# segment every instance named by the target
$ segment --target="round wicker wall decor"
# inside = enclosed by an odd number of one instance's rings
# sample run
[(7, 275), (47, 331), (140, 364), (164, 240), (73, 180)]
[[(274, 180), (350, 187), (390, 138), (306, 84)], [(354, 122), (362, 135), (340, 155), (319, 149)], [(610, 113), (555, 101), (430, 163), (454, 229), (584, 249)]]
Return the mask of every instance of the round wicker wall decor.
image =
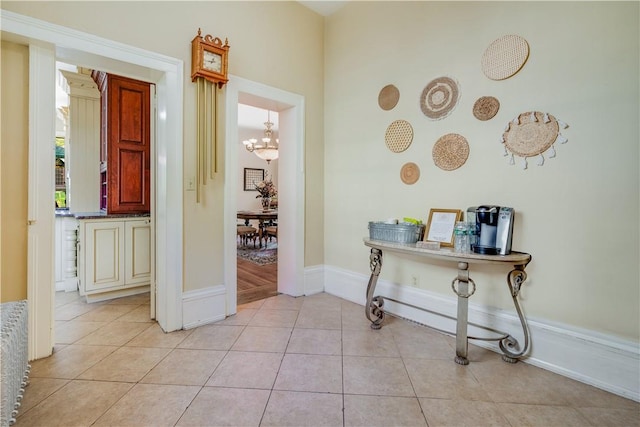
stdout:
[(495, 40), (488, 46), (483, 55), (481, 61), (483, 73), (490, 79), (495, 80), (502, 80), (510, 77), (517, 73), (524, 65), (528, 58), (529, 54), (529, 45), (525, 39), (517, 35), (506, 35)]
[(443, 136), (437, 140), (433, 147), (432, 154), (435, 165), (444, 170), (451, 171), (459, 168), (465, 163), (469, 155), (469, 145), (467, 141), (462, 135), (452, 133)]
[(525, 112), (509, 123), (508, 128), (503, 135), (505, 147), (512, 153), (521, 157), (532, 157), (541, 154), (549, 149), (554, 143), (558, 137), (559, 129), (558, 123), (552, 115), (539, 112)]
[(494, 117), (497, 113), (499, 109), (500, 105), (499, 101), (495, 97), (487, 96), (483, 96), (478, 99), (474, 104), (473, 109), (473, 114), (478, 120), (485, 121), (490, 119)]
[(420, 106), (423, 113), (428, 117), (436, 120), (444, 118), (452, 112), (458, 101), (460, 94), (459, 88), (456, 81), (448, 77), (440, 77), (431, 81), (422, 91), (420, 99)]
[(385, 134), (385, 141), (386, 145), (392, 152), (399, 153), (404, 151), (411, 145), (413, 137), (413, 130), (411, 125), (408, 121), (402, 120), (396, 120), (389, 125)]
[(400, 94), (398, 88), (392, 84), (390, 84), (381, 89), (378, 98), (378, 103), (381, 109), (386, 110), (390, 110), (394, 108), (397, 104), (399, 100)]
[(420, 175), (420, 171), (418, 166), (415, 163), (409, 162), (402, 166), (400, 174), (402, 182), (408, 185), (411, 185), (418, 181)]

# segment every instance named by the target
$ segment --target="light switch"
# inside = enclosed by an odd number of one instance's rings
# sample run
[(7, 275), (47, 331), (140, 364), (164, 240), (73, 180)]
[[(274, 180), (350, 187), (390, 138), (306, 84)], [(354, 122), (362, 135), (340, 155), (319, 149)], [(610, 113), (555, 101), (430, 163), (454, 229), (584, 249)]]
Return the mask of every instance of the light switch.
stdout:
[(186, 190), (189, 191), (194, 191), (195, 189), (195, 178), (193, 177), (188, 177), (186, 181)]

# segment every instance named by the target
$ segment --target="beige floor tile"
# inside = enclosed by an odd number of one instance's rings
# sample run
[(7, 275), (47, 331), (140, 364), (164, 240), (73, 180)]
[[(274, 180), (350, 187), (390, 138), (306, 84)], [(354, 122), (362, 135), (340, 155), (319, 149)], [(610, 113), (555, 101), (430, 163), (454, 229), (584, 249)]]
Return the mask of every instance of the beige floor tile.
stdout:
[(84, 321), (109, 322), (114, 320), (135, 309), (136, 305), (118, 304), (120, 305), (112, 304), (105, 304), (78, 317), (77, 320)]
[(144, 304), (138, 306), (131, 311), (116, 319), (114, 321), (135, 322), (143, 322), (150, 323), (155, 321), (150, 318), (150, 307), (148, 304)]
[(20, 417), (17, 426), (90, 426), (124, 395), (131, 388), (133, 384), (114, 382), (88, 381), (80, 381), (76, 380), (68, 383)]
[(86, 303), (82, 301), (76, 301), (71, 303), (66, 304), (61, 307), (56, 308), (55, 313), (55, 320), (72, 320), (93, 310), (99, 307), (101, 305), (91, 305)]
[(225, 355), (224, 351), (207, 350), (175, 349), (168, 355), (145, 376), (140, 383), (170, 384), (181, 385), (198, 385), (203, 386), (207, 381)]
[(235, 351), (277, 352), (278, 353), (283, 353), (285, 352), (293, 328), (267, 327), (255, 327), (247, 326), (231, 349)]
[(55, 324), (55, 340), (56, 344), (72, 344), (107, 324), (107, 322), (79, 321), (78, 319)]
[(269, 390), (205, 387), (198, 394), (179, 421), (177, 426), (191, 426), (198, 427), (214, 425), (219, 426), (241, 426), (250, 427), (259, 425), (270, 394)]
[(401, 356), (407, 358), (420, 358), (453, 360), (455, 356), (455, 346), (452, 347), (450, 343), (450, 337), (427, 327), (408, 322), (396, 322), (384, 328), (389, 328)]
[(566, 393), (566, 381), (572, 381), (537, 367), (523, 363), (512, 364), (503, 362), (496, 353), (486, 351), (482, 354), (492, 357), (484, 357), (477, 362), (473, 361), (467, 366), (485, 390), (492, 401), (502, 403), (518, 403), (534, 405), (561, 405), (568, 406), (570, 403)]
[(471, 426), (477, 427), (492, 426), (503, 426), (507, 427), (511, 426), (497, 404), (492, 402), (465, 400), (461, 399), (436, 399), (420, 398), (420, 403), (423, 411), (428, 423), (429, 427), (448, 427)]
[(574, 408), (563, 406), (539, 405), (499, 403), (499, 408), (511, 425), (533, 427), (559, 427), (582, 426), (590, 425), (588, 419), (582, 415)]
[(145, 384), (136, 384), (128, 393), (97, 420), (94, 426), (136, 426), (174, 426), (200, 390), (198, 386), (165, 385)]
[(364, 307), (352, 303), (342, 304), (342, 330), (371, 330), (371, 322), (366, 318), (365, 311)]
[(341, 312), (338, 310), (326, 310), (315, 308), (308, 308), (304, 304), (299, 313), (295, 326), (297, 328), (331, 329), (340, 330), (342, 326)]
[(75, 344), (86, 345), (107, 345), (122, 346), (143, 331), (150, 327), (151, 325), (147, 323), (127, 322), (111, 322), (92, 333), (77, 341)]
[(216, 325), (241, 325), (246, 326), (251, 320), (256, 313), (257, 313), (258, 309), (246, 308), (242, 308), (238, 307), (238, 310), (236, 314), (228, 317), (222, 321), (216, 323)]
[(344, 394), (355, 394), (385, 396), (398, 396), (415, 397), (414, 391), (401, 358), (363, 357), (343, 356)]
[(560, 376), (556, 376), (555, 386), (563, 393), (570, 406), (579, 407), (622, 409), (635, 410), (640, 418), (640, 403), (605, 391), (589, 385)]
[(603, 427), (639, 426), (640, 426), (640, 410), (636, 409), (604, 408), (600, 407), (594, 408), (586, 408), (577, 408), (578, 412), (584, 417), (589, 420), (592, 425)]
[(240, 352), (230, 351), (225, 357), (215, 370), (206, 385), (208, 386), (241, 388), (272, 389), (284, 354), (278, 353)]
[(305, 309), (313, 310), (336, 311), (341, 312), (341, 304), (343, 300), (335, 296), (325, 293), (320, 293), (308, 296), (305, 296), (300, 310), (307, 310)]
[(150, 303), (150, 293), (149, 292), (145, 293), (139, 294), (118, 298), (105, 302), (108, 304), (114, 304), (118, 305), (123, 304), (129, 304), (133, 305), (148, 304)]
[(245, 309), (260, 309), (264, 304), (265, 300), (263, 299), (264, 300), (259, 300), (237, 306), (238, 311)]
[(294, 310), (274, 309), (268, 309), (262, 308), (255, 314), (249, 323), (249, 326), (279, 327), (294, 327), (298, 315), (298, 311)]
[(342, 332), (338, 330), (306, 329), (294, 328), (288, 344), (286, 353), (314, 354), (337, 355), (342, 355)]
[(302, 305), (304, 299), (303, 297), (297, 298), (282, 294), (275, 296), (265, 299), (261, 309), (276, 310), (299, 310)]
[(41, 377), (67, 379), (72, 379), (77, 377), (85, 371), (111, 354), (119, 348), (115, 346), (95, 346), (69, 345), (53, 353), (51, 356), (31, 362), (31, 377)]
[(126, 346), (160, 348), (175, 348), (195, 330), (181, 330), (165, 333), (159, 325), (158, 323), (153, 323), (150, 327), (146, 329), (130, 341), (126, 343)]
[(274, 390), (342, 393), (342, 356), (315, 355), (293, 354), (285, 354), (274, 386)]
[(205, 349), (214, 350), (228, 350), (235, 343), (245, 327), (243, 326), (220, 326), (216, 325), (208, 325), (199, 327), (193, 330), (193, 332), (178, 345), (178, 348)]
[(401, 357), (398, 349), (389, 330), (384, 328), (379, 330), (343, 330), (343, 354), (351, 356), (395, 357)]
[(476, 400), (490, 401), (489, 395), (474, 376), (471, 370), (466, 366), (459, 365), (452, 360), (426, 359), (404, 359), (405, 366), (414, 388), (417, 396), (422, 397), (449, 399)]
[(344, 410), (345, 426), (366, 426), (370, 427), (377, 426), (385, 427), (390, 426), (398, 427), (405, 426), (410, 427), (427, 426), (426, 421), (417, 398), (404, 397), (370, 396), (348, 395), (344, 395)]
[(45, 378), (29, 378), (29, 384), (25, 389), (24, 396), (21, 402), (21, 405), (19, 409), (18, 417), (19, 417), (69, 382), (70, 381), (65, 379)]
[(86, 371), (78, 378), (82, 379), (129, 382), (138, 382), (170, 352), (170, 349), (160, 348), (126, 347), (121, 347)]
[(273, 391), (270, 397), (261, 425), (262, 427), (275, 426), (292, 426), (296, 427), (305, 426), (332, 426), (343, 427), (342, 395), (338, 394), (316, 393)]
[(69, 303), (74, 302), (80, 301), (82, 297), (80, 296), (78, 292), (73, 292), (57, 291), (55, 294), (55, 305), (56, 309), (65, 305)]

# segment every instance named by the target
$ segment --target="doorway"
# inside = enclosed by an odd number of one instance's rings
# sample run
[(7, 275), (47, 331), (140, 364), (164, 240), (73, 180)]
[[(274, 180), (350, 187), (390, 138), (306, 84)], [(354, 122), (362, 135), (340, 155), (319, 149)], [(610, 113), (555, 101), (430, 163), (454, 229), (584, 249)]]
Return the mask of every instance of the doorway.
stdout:
[(238, 137), (236, 141), (241, 142), (238, 152), (238, 179), (242, 185), (238, 187), (237, 200), (238, 219), (237, 260), (237, 302), (239, 306), (277, 295), (277, 269), (278, 259), (277, 218), (279, 201), (278, 192), (279, 122), (277, 113), (271, 110), (240, 103), (238, 107)]
[(27, 295), (29, 313), (39, 313), (29, 323), (29, 360), (50, 356), (53, 347), (52, 326), (54, 299), (53, 255), (52, 251), (54, 218), (51, 212), (54, 190), (54, 164), (51, 160), (51, 143), (55, 134), (54, 105), (49, 101), (55, 98), (55, 61), (80, 64), (88, 68), (101, 69), (125, 76), (155, 83), (158, 89), (156, 113), (156, 149), (153, 155), (156, 165), (155, 183), (156, 189), (155, 207), (156, 243), (155, 263), (156, 283), (156, 319), (165, 332), (182, 329), (182, 314), (183, 262), (181, 256), (170, 256), (168, 252), (182, 247), (182, 205), (171, 202), (183, 198), (182, 178), (183, 174), (182, 129), (183, 105), (183, 61), (108, 40), (92, 35), (7, 11), (0, 16), (4, 39), (29, 46), (29, 69), (30, 81), (29, 102), (30, 116), (29, 125), (31, 165), (41, 172), (36, 179), (29, 182), (29, 250)]
[(304, 97), (288, 92), (235, 76), (230, 76), (226, 89), (225, 109), (226, 113), (225, 154), (225, 191), (224, 200), (225, 212), (224, 237), (227, 295), (227, 316), (237, 312), (237, 269), (236, 230), (238, 205), (237, 194), (240, 186), (238, 152), (245, 149), (238, 138), (238, 104), (251, 105), (278, 113), (280, 146), (278, 164), (278, 243), (277, 292), (293, 296), (304, 296), (304, 130)]

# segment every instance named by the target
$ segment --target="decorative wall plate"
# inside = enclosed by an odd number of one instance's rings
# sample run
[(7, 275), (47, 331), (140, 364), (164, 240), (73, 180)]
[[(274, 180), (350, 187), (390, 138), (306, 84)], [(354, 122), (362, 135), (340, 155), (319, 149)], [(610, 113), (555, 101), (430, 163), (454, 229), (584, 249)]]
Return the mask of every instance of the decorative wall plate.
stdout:
[(473, 114), (478, 120), (485, 121), (490, 119), (494, 117), (497, 113), (499, 109), (500, 105), (499, 101), (495, 97), (487, 96), (483, 96), (478, 99), (474, 104), (473, 109)]
[(452, 112), (458, 101), (460, 94), (459, 88), (456, 81), (448, 77), (440, 77), (431, 81), (423, 90), (420, 99), (420, 106), (423, 113), (428, 117), (436, 120), (444, 118)]
[(399, 91), (395, 85), (389, 84), (382, 89), (379, 94), (378, 99), (378, 103), (380, 107), (384, 110), (390, 110), (394, 108), (397, 104), (399, 100), (400, 95)]
[(510, 164), (515, 164), (514, 155), (518, 156), (523, 158), (523, 169), (527, 169), (527, 158), (538, 156), (538, 165), (544, 165), (544, 160), (543, 153), (547, 152), (547, 157), (552, 158), (556, 155), (554, 147), (555, 142), (566, 143), (568, 139), (560, 134), (560, 128), (568, 128), (567, 124), (558, 120), (550, 114), (536, 111), (522, 113), (507, 124), (501, 139), (505, 149), (505, 156), (510, 156)]
[(413, 129), (409, 122), (404, 120), (396, 120), (389, 125), (385, 134), (385, 142), (387, 146), (392, 152), (399, 153), (404, 151), (411, 145), (413, 137)]
[(465, 163), (469, 155), (469, 146), (467, 140), (461, 135), (453, 133), (442, 136), (435, 144), (434, 143), (432, 154), (435, 165), (444, 170), (449, 171), (457, 169)]
[(418, 181), (420, 176), (420, 172), (419, 168), (415, 163), (409, 162), (402, 166), (400, 174), (402, 182), (408, 185), (411, 185)]
[(525, 39), (517, 35), (506, 35), (495, 40), (488, 46), (483, 55), (481, 61), (483, 73), (490, 79), (495, 80), (502, 80), (510, 77), (517, 73), (524, 65), (528, 58), (529, 54), (529, 45)]

